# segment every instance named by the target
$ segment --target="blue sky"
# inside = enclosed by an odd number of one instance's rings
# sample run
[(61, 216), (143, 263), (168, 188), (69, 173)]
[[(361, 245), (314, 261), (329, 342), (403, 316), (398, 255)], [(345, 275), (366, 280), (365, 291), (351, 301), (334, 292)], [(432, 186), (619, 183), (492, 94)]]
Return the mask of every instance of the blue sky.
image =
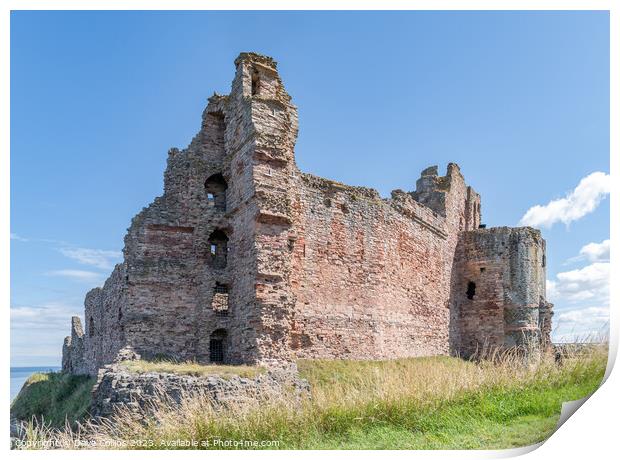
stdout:
[(233, 61), (240, 51), (255, 51), (275, 57), (287, 88), (299, 110), (300, 130), (295, 156), (302, 170), (351, 184), (375, 187), (385, 197), (394, 188), (413, 190), (420, 171), (431, 164), (459, 163), (467, 181), (482, 195), (483, 221), (490, 226), (526, 223), (540, 227), (548, 243), (549, 295), (556, 305), (557, 339), (600, 330), (607, 318), (608, 304), (609, 172), (609, 15), (605, 12), (311, 12), (210, 13), (204, 12), (12, 12), (11, 33), (11, 365), (57, 365), (63, 337), (69, 333), (69, 315), (82, 312), (83, 294), (103, 281), (120, 257), (124, 235), (132, 216), (162, 193), (163, 175), (168, 147), (185, 148), (199, 128), (201, 113), (212, 92), (228, 93), (234, 70)]

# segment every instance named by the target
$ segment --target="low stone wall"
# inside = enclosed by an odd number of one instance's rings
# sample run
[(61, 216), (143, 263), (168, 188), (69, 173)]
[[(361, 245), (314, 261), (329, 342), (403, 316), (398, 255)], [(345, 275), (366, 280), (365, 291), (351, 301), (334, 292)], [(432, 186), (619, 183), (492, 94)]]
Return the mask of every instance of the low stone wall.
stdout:
[(310, 386), (306, 380), (300, 378), (295, 364), (288, 364), (284, 367), (271, 368), (253, 378), (245, 378), (234, 376), (227, 378), (215, 375), (201, 377), (157, 372), (139, 373), (129, 372), (121, 363), (104, 367), (100, 372), (98, 382), (93, 391), (93, 400), (90, 413), (94, 418), (111, 416), (117, 408), (124, 406), (132, 412), (141, 415), (147, 414), (162, 403), (172, 405), (179, 404), (184, 396), (207, 396), (216, 408), (258, 400), (265, 401), (272, 400), (287, 395), (300, 399), (309, 395)]

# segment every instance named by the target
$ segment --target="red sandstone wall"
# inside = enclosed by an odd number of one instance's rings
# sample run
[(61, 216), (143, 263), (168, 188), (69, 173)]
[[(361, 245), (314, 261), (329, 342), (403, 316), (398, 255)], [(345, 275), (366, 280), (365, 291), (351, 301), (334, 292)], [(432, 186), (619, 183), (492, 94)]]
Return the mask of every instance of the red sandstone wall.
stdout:
[[(456, 349), (465, 357), (499, 348), (519, 346), (538, 347), (540, 343), (548, 341), (551, 308), (545, 299), (545, 244), (539, 231), (528, 227), (518, 228), (499, 227), (460, 233), (453, 273), (453, 291), (451, 300), (454, 323), (459, 333), (455, 341)], [(476, 290), (467, 290), (470, 283)]]
[(444, 277), (444, 247), (446, 243), (443, 220), (435, 216), (436, 231), (402, 214), (369, 190), (346, 187), (306, 176), (300, 181), (298, 235), (293, 252), (293, 272), (291, 283), (296, 299), (290, 345), (299, 357), (371, 359), (440, 354), (448, 353), (448, 327), (449, 313), (446, 305), (447, 287)]
[(124, 340), (124, 329), (126, 318), (123, 316), (127, 313), (124, 307), (126, 303), (127, 293), (126, 286), (124, 282), (125, 270), (123, 264), (118, 264), (102, 288), (95, 288), (88, 293), (85, 299), (85, 333), (83, 337), (83, 364), (79, 367), (79, 373), (95, 374), (98, 368), (114, 359)]
[(438, 176), (436, 167), (425, 170), (414, 193), (394, 191), (390, 200), (381, 200), (376, 191), (359, 187), (351, 187), (303, 174), (299, 181), (294, 228), (297, 234), (293, 249), (293, 266), (290, 284), (296, 300), (291, 329), (291, 346), (297, 357), (372, 359), (443, 354), (449, 353), (455, 331), (451, 330), (449, 297), (452, 287), (452, 268), (459, 231), (476, 229), (480, 222), (480, 196), (466, 185), (457, 165), (449, 164), (446, 176)]

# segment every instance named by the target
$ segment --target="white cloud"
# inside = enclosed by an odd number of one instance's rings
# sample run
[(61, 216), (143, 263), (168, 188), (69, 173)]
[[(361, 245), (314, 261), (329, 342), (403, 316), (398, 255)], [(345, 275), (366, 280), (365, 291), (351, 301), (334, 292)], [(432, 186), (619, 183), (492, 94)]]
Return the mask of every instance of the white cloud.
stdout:
[(80, 281), (91, 282), (98, 282), (102, 280), (103, 276), (101, 273), (83, 270), (64, 269), (60, 270), (55, 270), (47, 272), (47, 275), (52, 276), (56, 276), (68, 278)]
[(598, 341), (608, 338), (609, 322), (609, 297), (610, 263), (598, 261), (608, 259), (609, 249), (608, 240), (601, 243), (592, 243), (584, 246), (580, 252), (580, 256), (571, 260), (586, 259), (595, 261), (581, 268), (558, 273), (553, 280), (547, 280), (547, 298), (555, 304), (555, 314), (553, 320), (553, 330), (552, 337), (555, 342)]
[(587, 300), (596, 300), (600, 302), (607, 302), (609, 298), (609, 282), (610, 264), (606, 262), (596, 262), (582, 268), (565, 272), (558, 273), (555, 280), (547, 280), (547, 297), (553, 302), (565, 301), (571, 303)]
[(568, 193), (565, 197), (551, 201), (545, 205), (537, 205), (530, 208), (520, 220), (520, 225), (524, 225), (538, 227), (550, 227), (557, 222), (562, 222), (566, 225), (581, 218), (595, 210), (603, 199), (610, 193), (611, 182), (610, 175), (602, 172), (594, 172), (582, 179), (574, 190)]
[(120, 251), (74, 247), (69, 243), (53, 239), (33, 238), (22, 237), (16, 233), (10, 233), (11, 240), (23, 242), (30, 242), (51, 244), (61, 246), (56, 249), (65, 256), (82, 264), (92, 266), (104, 270), (109, 270), (113, 268), (115, 264), (122, 260), (122, 252)]
[(27, 242), (30, 240), (19, 235), (15, 233), (10, 233), (10, 239), (13, 240), (23, 242)]
[[(79, 307), (59, 302), (51, 302), (38, 306), (11, 306), (10, 312), (11, 316), (11, 328), (19, 337), (24, 338), (19, 331), (24, 331), (32, 341), (32, 335), (27, 332), (36, 329), (41, 329), (47, 331), (57, 330), (62, 330), (65, 335), (69, 335), (70, 329), (70, 322), (71, 316), (78, 316), (80, 311)], [(12, 335), (12, 340), (17, 338)]]
[(552, 302), (556, 302), (560, 295), (558, 290), (557, 283), (556, 281), (552, 280), (546, 280), (546, 298), (550, 301)]
[(11, 337), (11, 366), (54, 365), (60, 365), (60, 358), (64, 337), (71, 334), (71, 316), (80, 316), (82, 308), (77, 306), (61, 302), (50, 302), (37, 306), (11, 306), (10, 311)]
[(591, 306), (563, 311), (557, 311), (555, 317), (554, 340), (560, 342), (566, 342), (600, 340), (608, 336), (609, 326), (609, 307), (605, 306)]
[(580, 256), (584, 257), (591, 262), (608, 262), (610, 259), (610, 240), (608, 239), (598, 243), (590, 243), (582, 247), (580, 251)]
[(558, 313), (558, 320), (561, 322), (567, 322), (579, 324), (583, 324), (585, 321), (604, 322), (608, 321), (609, 315), (609, 307), (587, 307)]
[(75, 248), (65, 247), (58, 250), (65, 256), (83, 264), (106, 270), (113, 268), (115, 263), (121, 259), (122, 253), (118, 251), (82, 248)]

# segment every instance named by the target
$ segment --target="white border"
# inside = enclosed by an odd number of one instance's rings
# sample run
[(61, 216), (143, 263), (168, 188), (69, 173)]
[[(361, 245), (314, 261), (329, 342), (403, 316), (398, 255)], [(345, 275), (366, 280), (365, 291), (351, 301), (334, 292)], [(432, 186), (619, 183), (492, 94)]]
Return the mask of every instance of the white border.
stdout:
[[(1, 3), (0, 36), (0, 99), (3, 103), (0, 114), (0, 217), (0, 292), (4, 301), (2, 316), (5, 332), (3, 341), (1, 394), (9, 395), (9, 372), (10, 294), (9, 290), (10, 232), (10, 176), (9, 172), (10, 128), (10, 10), (17, 10), (205, 10), (318, 10), (350, 9), (395, 10), (409, 9), (429, 10), (609, 10), (611, 35), (610, 58), (611, 79), (610, 129), (611, 165), (612, 178), (618, 177), (618, 131), (618, 86), (620, 75), (618, 68), (619, 9), (613, 1), (552, 0), (492, 1), (424, 0), (405, 2), (386, 0), (379, 2), (367, 0), (349, 1), (330, 0), (299, 1), (294, 4), (276, 0), (256, 2), (237, 0), (222, 2), (190, 0), (167, 1), (163, 0), (107, 0), (78, 1), (8, 0)], [(609, 375), (618, 349), (618, 330), (612, 326), (610, 333), (610, 364), (607, 371), (608, 380), (579, 410), (577, 415), (571, 418), (542, 446), (502, 451), (390, 451), (383, 454), (392, 457), (409, 458), (413, 456), (441, 458), (501, 458), (529, 453), (530, 458), (547, 458), (551, 455), (563, 459), (597, 457), (608, 458), (611, 452), (617, 452), (616, 408), (620, 407), (618, 372)], [(264, 458), (287, 458), (293, 455), (300, 458), (312, 458), (316, 456), (343, 457), (351, 455), (346, 451), (317, 451), (195, 452), (175, 452), (173, 456), (232, 458), (254, 456)], [(84, 457), (88, 458), (112, 455), (128, 455), (132, 457), (169, 458), (171, 454), (165, 451), (120, 453), (86, 451), (74, 452), (61, 451), (29, 452), (10, 451), (10, 455), (29, 457), (43, 455), (53, 458)], [(611, 240), (617, 242), (620, 214), (615, 206), (619, 183), (612, 180), (611, 209)], [(618, 314), (615, 302), (620, 292), (620, 285), (611, 283), (611, 325), (615, 326)], [(9, 397), (0, 398), (5, 409), (0, 430), (8, 437), (9, 429)], [(378, 455), (373, 451), (356, 451), (353, 455), (369, 458)], [(617, 266), (612, 259), (611, 280), (619, 280)]]

